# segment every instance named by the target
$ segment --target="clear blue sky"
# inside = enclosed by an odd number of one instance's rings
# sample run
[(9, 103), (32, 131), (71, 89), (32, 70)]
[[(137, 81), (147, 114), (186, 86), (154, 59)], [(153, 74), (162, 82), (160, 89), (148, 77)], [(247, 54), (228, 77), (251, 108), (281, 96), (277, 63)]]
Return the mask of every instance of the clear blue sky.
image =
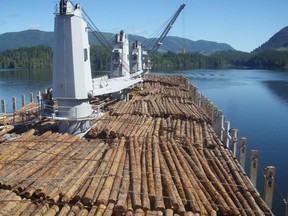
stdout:
[[(277, 32), (288, 25), (288, 0), (190, 0), (145, 0), (141, 1), (135, 0), (125, 0), (121, 1), (113, 0), (73, 0), (74, 3), (80, 3), (98, 28), (102, 31), (116, 33), (122, 29), (131, 34), (137, 34), (146, 37), (151, 37), (155, 31), (165, 23), (176, 11), (181, 4), (186, 4), (185, 8), (178, 18), (169, 35), (183, 37), (193, 40), (204, 40), (215, 41), (221, 43), (227, 43), (238, 50), (250, 52), (265, 42)], [(54, 19), (54, 8), (58, 1), (54, 0), (3, 0), (5, 1), (0, 8), (0, 34), (8, 32), (16, 32), (31, 29), (39, 29), (45, 31), (53, 31)]]

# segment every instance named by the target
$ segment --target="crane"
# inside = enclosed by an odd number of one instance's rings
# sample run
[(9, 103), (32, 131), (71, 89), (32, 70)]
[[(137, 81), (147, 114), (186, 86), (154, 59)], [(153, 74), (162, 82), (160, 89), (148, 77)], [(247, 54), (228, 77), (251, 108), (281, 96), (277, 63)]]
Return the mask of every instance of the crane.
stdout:
[(174, 15), (168, 23), (164, 30), (158, 39), (155, 44), (152, 48), (148, 55), (150, 59), (152, 58), (159, 48), (163, 43), (163, 41), (169, 32), (179, 15), (184, 8), (185, 6), (185, 4), (182, 4), (178, 9)]

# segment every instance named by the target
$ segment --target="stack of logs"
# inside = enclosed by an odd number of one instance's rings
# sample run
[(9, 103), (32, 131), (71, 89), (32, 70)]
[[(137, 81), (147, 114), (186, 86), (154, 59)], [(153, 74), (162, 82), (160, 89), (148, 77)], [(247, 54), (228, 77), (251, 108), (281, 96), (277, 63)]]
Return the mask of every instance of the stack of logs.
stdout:
[(33, 130), (29, 131), (16, 141), (6, 141), (0, 145), (0, 213), (11, 215), (124, 215), (265, 215), (273, 215), (248, 179), (229, 150), (225, 148), (212, 129), (209, 118), (194, 104), (191, 92), (187, 88), (188, 84), (186, 78), (175, 76), (159, 76), (149, 75), (144, 82), (144, 90), (139, 92), (127, 103), (119, 102), (110, 107), (103, 117), (97, 121), (91, 131), (89, 140), (66, 134), (53, 133), (49, 131), (39, 136), (35, 135)]
[(0, 126), (1, 124), (3, 125), (7, 124), (12, 125), (20, 123), (34, 119), (38, 117), (38, 113), (39, 107), (38, 103), (30, 103), (25, 106), (22, 107), (18, 110), (12, 113), (7, 114), (3, 113), (2, 114), (0, 117)]

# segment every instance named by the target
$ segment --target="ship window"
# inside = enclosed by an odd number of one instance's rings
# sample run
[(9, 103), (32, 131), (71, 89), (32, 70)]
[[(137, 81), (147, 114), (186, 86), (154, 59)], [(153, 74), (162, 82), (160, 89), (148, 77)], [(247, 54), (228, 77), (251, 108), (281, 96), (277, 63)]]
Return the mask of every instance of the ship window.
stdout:
[(88, 51), (86, 47), (84, 50), (84, 61), (87, 61), (88, 59)]

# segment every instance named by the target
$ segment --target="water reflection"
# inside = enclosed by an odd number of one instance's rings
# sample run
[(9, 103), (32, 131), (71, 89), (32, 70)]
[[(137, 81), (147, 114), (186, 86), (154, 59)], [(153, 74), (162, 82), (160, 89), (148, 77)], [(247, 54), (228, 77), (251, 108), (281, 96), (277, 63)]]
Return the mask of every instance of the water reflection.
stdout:
[(268, 89), (276, 95), (287, 103), (288, 103), (288, 81), (270, 80), (271, 81), (264, 81), (263, 84), (268, 87)]

